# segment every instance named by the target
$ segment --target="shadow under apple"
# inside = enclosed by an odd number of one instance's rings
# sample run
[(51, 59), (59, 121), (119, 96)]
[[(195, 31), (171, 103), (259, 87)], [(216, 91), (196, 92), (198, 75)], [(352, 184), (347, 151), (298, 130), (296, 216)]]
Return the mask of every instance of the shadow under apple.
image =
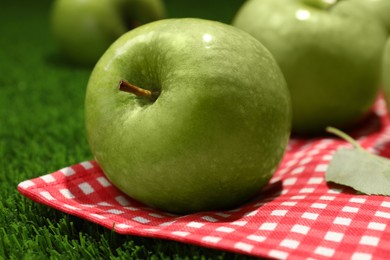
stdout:
[(47, 53), (45, 57), (44, 58), (45, 62), (50, 66), (60, 68), (68, 68), (75, 69), (88, 70), (92, 71), (93, 67), (94, 66), (85, 65), (72, 62), (67, 56), (59, 51), (52, 51), (48, 53)]
[[(340, 129), (355, 139), (359, 139), (359, 138), (377, 133), (383, 130), (384, 126), (382, 118), (378, 114), (371, 110), (368, 114), (354, 124), (344, 128)], [(301, 140), (299, 139), (326, 138), (338, 138), (332, 134), (325, 132), (325, 128), (323, 132), (315, 134), (305, 134), (292, 133), (291, 138)]]

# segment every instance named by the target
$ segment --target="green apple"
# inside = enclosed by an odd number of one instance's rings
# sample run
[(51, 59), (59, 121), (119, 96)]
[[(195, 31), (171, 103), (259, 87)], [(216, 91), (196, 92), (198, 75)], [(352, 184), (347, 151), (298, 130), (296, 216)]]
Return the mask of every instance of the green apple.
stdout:
[(153, 207), (169, 212), (182, 213), (230, 208), (240, 204), (252, 197), (268, 182), (278, 165), (288, 142), (291, 123), (290, 98), (284, 77), (273, 57), (263, 45), (250, 35), (232, 26), (214, 21), (192, 18), (168, 19), (150, 23), (137, 28), (120, 37), (105, 53), (92, 71), (86, 93), (86, 124), (89, 143), (94, 156), (108, 178), (117, 187), (131, 197)]
[(386, 32), (384, 28), (377, 20), (370, 16), (349, 1), (309, 0), (249, 0), (240, 8), (233, 21), (233, 25), (248, 32), (265, 45), (275, 57), (286, 79), (291, 94), (293, 117), (292, 128), (294, 132), (304, 134), (317, 134), (324, 131), (327, 126), (332, 126), (345, 129), (354, 125), (369, 111), (377, 95), (380, 77), (381, 58), (384, 44), (386, 39)]
[(383, 58), (382, 75), (383, 89), (383, 93), (385, 100), (387, 104), (387, 109), (390, 116), (390, 37), (389, 37), (386, 44)]
[(161, 19), (165, 17), (165, 10), (162, 0), (56, 0), (53, 5), (51, 14), (52, 34), (63, 54), (72, 62), (83, 65), (90, 66), (94, 65), (107, 48), (120, 36), (126, 32), (142, 24)]
[(389, 34), (390, 34), (390, 1), (388, 0), (349, 0), (355, 2), (353, 3), (359, 6), (364, 10), (372, 13), (386, 28)]

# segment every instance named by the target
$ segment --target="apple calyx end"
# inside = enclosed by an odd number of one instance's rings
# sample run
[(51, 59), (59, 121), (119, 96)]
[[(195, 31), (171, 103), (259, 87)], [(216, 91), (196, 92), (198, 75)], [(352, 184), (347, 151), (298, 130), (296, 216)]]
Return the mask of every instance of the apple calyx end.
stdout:
[(125, 92), (131, 93), (137, 96), (141, 97), (145, 97), (150, 99), (151, 101), (155, 101), (158, 97), (160, 93), (156, 91), (152, 91), (145, 89), (139, 87), (132, 84), (125, 80), (120, 80), (119, 85), (119, 90)]

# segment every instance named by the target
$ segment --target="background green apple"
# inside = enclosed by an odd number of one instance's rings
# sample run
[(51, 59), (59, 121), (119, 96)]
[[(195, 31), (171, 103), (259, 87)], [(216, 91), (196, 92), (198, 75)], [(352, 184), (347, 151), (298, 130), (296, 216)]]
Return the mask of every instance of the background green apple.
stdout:
[(56, 0), (53, 5), (51, 17), (52, 29), (52, 33), (64, 55), (71, 61), (83, 65), (94, 65), (110, 44), (127, 31), (145, 23), (164, 18), (165, 12), (163, 2), (159, 0)]
[(382, 71), (383, 93), (387, 104), (387, 109), (390, 115), (390, 38), (388, 38), (385, 49), (384, 53)]
[(342, 1), (331, 6), (322, 4), (330, 1), (301, 0), (249, 0), (241, 7), (233, 21), (233, 25), (250, 33), (267, 47), (277, 60), (285, 76), (291, 94), (293, 111), (293, 131), (299, 133), (316, 133), (324, 131), (326, 126), (333, 126), (339, 128), (344, 128), (352, 125), (368, 112), (377, 94), (380, 76), (381, 57), (386, 37), (386, 31), (377, 21), (349, 1)]
[[(125, 34), (114, 43), (102, 57), (93, 70), (88, 85), (86, 96), (86, 122), (88, 138), (92, 152), (108, 178), (120, 189), (135, 199), (162, 210), (179, 213), (221, 209), (234, 206), (252, 197), (269, 181), (282, 157), (288, 141), (291, 121), (290, 100), (284, 77), (272, 56), (258, 41), (248, 34), (229, 25), (209, 20), (184, 18), (163, 20), (144, 25)], [(120, 91), (118, 85), (123, 79), (140, 88), (157, 93), (157, 100)]]
[(357, 5), (361, 7), (363, 11), (371, 12), (386, 28), (389, 34), (390, 34), (390, 1), (388, 0), (349, 0), (352, 1)]

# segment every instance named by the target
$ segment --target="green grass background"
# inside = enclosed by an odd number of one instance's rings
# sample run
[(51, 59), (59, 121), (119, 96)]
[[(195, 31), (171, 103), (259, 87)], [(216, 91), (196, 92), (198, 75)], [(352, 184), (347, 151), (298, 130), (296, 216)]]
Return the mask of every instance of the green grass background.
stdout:
[[(86, 160), (92, 159), (85, 136), (84, 121), (84, 95), (91, 68), (82, 68), (73, 66), (63, 61), (50, 34), (49, 14), (52, 1), (46, 0), (1, 0), (0, 7), (0, 259), (183, 259), (234, 259), (249, 258), (242, 255), (164, 240), (120, 235), (97, 225), (39, 204), (35, 203), (19, 194), (16, 187), (19, 182), (49, 173), (66, 166)], [(237, 9), (244, 0), (180, 0), (166, 0), (169, 17), (199, 17), (229, 23)]]

